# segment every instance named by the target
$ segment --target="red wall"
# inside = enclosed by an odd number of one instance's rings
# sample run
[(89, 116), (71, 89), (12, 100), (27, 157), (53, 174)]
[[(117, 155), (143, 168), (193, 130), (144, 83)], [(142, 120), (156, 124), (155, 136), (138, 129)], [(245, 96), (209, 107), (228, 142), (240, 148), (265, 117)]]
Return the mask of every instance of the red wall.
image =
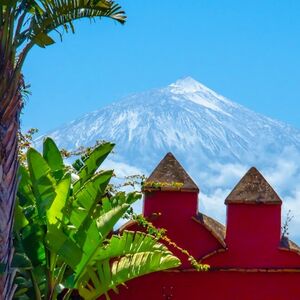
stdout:
[[(202, 261), (211, 265), (211, 270), (207, 272), (197, 272), (192, 269), (185, 257), (175, 251), (176, 255), (183, 259), (183, 264), (180, 270), (160, 272), (132, 280), (127, 284), (127, 288), (121, 286), (119, 295), (111, 293), (112, 299), (149, 300), (158, 299), (191, 300), (195, 299), (266, 300), (300, 299), (300, 254), (279, 249), (279, 245), (281, 234), (281, 204), (228, 204), (227, 209), (226, 235), (225, 240), (227, 248), (224, 252), (216, 253)], [(167, 229), (167, 235), (180, 246), (188, 250), (195, 258), (199, 259), (214, 251), (222, 248), (220, 242), (201, 224), (192, 219), (196, 214), (198, 207), (197, 202), (198, 194), (194, 192), (160, 192), (146, 193), (144, 201), (144, 215), (152, 220), (155, 226)], [(126, 229), (138, 229), (135, 225), (126, 227)], [(157, 217), (157, 213), (162, 214)]]
[(198, 299), (215, 300), (300, 300), (300, 288), (299, 279), (300, 277), (298, 273), (251, 273), (229, 272), (212, 272), (198, 273), (194, 272), (178, 273), (172, 273), (162, 272), (145, 276), (141, 278), (135, 279), (128, 283), (127, 288), (121, 286), (119, 295), (112, 295), (112, 299), (125, 300), (133, 299), (146, 300), (158, 300), (162, 299), (177, 300), (194, 300)]
[[(194, 256), (199, 258), (221, 247), (220, 244), (203, 226), (191, 218), (196, 215), (198, 208), (198, 194), (189, 192), (153, 192), (151, 193), (146, 193), (144, 201), (144, 209), (143, 213), (145, 217), (151, 218), (154, 214), (161, 213), (158, 217), (153, 219), (153, 224), (158, 228), (163, 228), (167, 230), (167, 236), (177, 243), (182, 248), (186, 249)], [(173, 249), (170, 249), (182, 260), (183, 264), (182, 267), (189, 267), (190, 265), (185, 256)]]

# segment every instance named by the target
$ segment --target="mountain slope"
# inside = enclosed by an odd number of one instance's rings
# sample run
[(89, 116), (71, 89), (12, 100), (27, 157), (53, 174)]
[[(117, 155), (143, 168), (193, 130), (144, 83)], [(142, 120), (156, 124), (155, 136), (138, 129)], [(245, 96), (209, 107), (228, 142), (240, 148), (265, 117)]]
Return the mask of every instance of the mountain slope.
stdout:
[(196, 181), (203, 192), (202, 196), (204, 209), (214, 210), (213, 215), (224, 216), (223, 200), (236, 182), (251, 165), (257, 166), (281, 194), (289, 199), (291, 204), (296, 202), (297, 187), (300, 171), (295, 162), (300, 156), (300, 131), (286, 124), (256, 113), (219, 95), (192, 78), (188, 77), (175, 82), (166, 87), (131, 95), (111, 105), (86, 115), (49, 133), (58, 143), (63, 148), (74, 149), (82, 145), (86, 146), (93, 145), (96, 140), (106, 140), (117, 142), (116, 152), (110, 161), (110, 165), (114, 167), (122, 173), (140, 171), (147, 175), (167, 152), (171, 151), (179, 160)]
[(300, 131), (295, 129), (290, 126), (258, 114), (226, 99), (189, 77), (178, 81), (164, 88), (132, 95), (107, 107), (88, 114), (50, 133), (63, 148), (73, 149), (82, 145), (93, 145), (96, 140), (109, 140), (117, 143), (117, 159), (147, 170), (150, 168), (143, 162), (156, 161), (168, 151), (172, 151), (185, 161), (189, 154), (194, 154), (205, 160), (227, 160), (233, 162), (240, 162), (257, 159), (260, 155), (259, 151), (266, 150), (273, 152), (280, 152), (286, 145), (292, 145), (300, 149)]

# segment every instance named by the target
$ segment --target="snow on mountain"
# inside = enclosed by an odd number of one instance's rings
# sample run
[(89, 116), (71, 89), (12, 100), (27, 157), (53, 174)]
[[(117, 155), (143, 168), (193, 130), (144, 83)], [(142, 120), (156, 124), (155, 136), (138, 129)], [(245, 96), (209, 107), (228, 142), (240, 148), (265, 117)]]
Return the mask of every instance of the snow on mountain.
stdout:
[(300, 225), (300, 190), (297, 186), (300, 179), (300, 147), (300, 131), (287, 124), (272, 119), (252, 111), (223, 97), (192, 78), (188, 77), (179, 80), (165, 87), (131, 95), (102, 109), (87, 114), (49, 133), (58, 143), (61, 148), (74, 149), (82, 145), (87, 146), (93, 145), (96, 140), (108, 140), (116, 143), (116, 150), (107, 163), (123, 176), (133, 172), (140, 172), (148, 175), (167, 151), (172, 151), (198, 184), (202, 191), (200, 195), (200, 205), (201, 209), (222, 220), (225, 214), (224, 199), (235, 184), (247, 169), (253, 165), (257, 166), (279, 193), (285, 201), (285, 210), (291, 208)]

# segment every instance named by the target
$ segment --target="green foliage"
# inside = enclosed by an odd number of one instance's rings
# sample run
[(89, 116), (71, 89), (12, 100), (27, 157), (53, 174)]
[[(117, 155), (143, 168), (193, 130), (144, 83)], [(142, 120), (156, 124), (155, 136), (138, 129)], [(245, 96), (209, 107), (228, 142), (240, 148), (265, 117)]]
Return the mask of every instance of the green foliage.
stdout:
[(186, 249), (184, 249), (178, 245), (167, 236), (167, 232), (166, 229), (162, 228), (157, 228), (143, 216), (130, 212), (129, 214), (129, 218), (136, 221), (139, 225), (143, 227), (151, 236), (155, 236), (158, 240), (164, 241), (164, 243), (179, 251), (186, 256), (191, 264), (195, 270), (200, 271), (208, 271), (210, 267), (210, 266), (206, 264), (202, 264), (197, 261), (195, 257), (190, 254)]
[(61, 41), (65, 33), (75, 32), (75, 21), (82, 19), (100, 19), (104, 17), (110, 18), (122, 24), (125, 23), (126, 16), (120, 5), (111, 0), (96, 0), (92, 1), (84, 0), (41, 0), (37, 1), (31, 0), (17, 0), (13, 1), (5, 0), (0, 0), (0, 53), (4, 54), (3, 60), (10, 60), (15, 66), (17, 73), (16, 75), (20, 73), (23, 64), (28, 53), (34, 45), (44, 48), (55, 43), (55, 37), (53, 33), (57, 34)]
[[(125, 231), (122, 236), (113, 236), (108, 244), (104, 247), (102, 251), (95, 255), (93, 263), (97, 268), (88, 268), (82, 277), (79, 289), (80, 294), (86, 299), (97, 299), (99, 294), (106, 294), (109, 289), (114, 289), (123, 282), (125, 277), (129, 280), (142, 275), (156, 271), (168, 269), (178, 265), (178, 259), (163, 245), (158, 243), (152, 236), (139, 232), (134, 234), (131, 232)], [(110, 265), (110, 258), (115, 258), (114, 262)], [(105, 284), (101, 283), (104, 279)], [(91, 281), (92, 285), (87, 283)]]
[(31, 147), (34, 136), (38, 131), (38, 129), (34, 128), (32, 128), (23, 133), (24, 132), (19, 131), (18, 134), (18, 158), (19, 162), (23, 165), (25, 164), (27, 159), (26, 157), (26, 153), (29, 147)]
[[(122, 24), (126, 21), (126, 16), (120, 5), (111, 0), (0, 0), (0, 63), (1, 127), (1, 151), (7, 155), (1, 156), (1, 170), (5, 161), (10, 157), (16, 158), (17, 154), (17, 145), (15, 141), (21, 110), (24, 104), (24, 100), (28, 93), (28, 87), (25, 83), (22, 73), (22, 69), (28, 54), (35, 45), (44, 48), (54, 43), (57, 36), (61, 41), (67, 32), (75, 32), (75, 21), (83, 19), (98, 20), (104, 17), (109, 18)], [(50, 141), (45, 154), (42, 160), (32, 151), (30, 175), (34, 178), (26, 182), (25, 190), (32, 185), (29, 198), (41, 197), (41, 203), (37, 206), (26, 204), (26, 211), (31, 217), (36, 218), (36, 211), (41, 218), (51, 204), (56, 193), (54, 182), (49, 182), (53, 179), (58, 180), (63, 176), (61, 161), (55, 148)], [(9, 298), (13, 292), (12, 281), (14, 273), (10, 271), (10, 263), (9, 258), (13, 252), (10, 241), (12, 232), (13, 208), (15, 204), (15, 193), (18, 183), (16, 176), (18, 165), (15, 159), (5, 170), (7, 181), (1, 188), (5, 196), (0, 199), (0, 205), (5, 215), (9, 216), (8, 222), (1, 222), (0, 239), (9, 245), (1, 253), (0, 261), (5, 265), (4, 275), (0, 274), (0, 284), (2, 288), (0, 292), (0, 297)], [(51, 169), (48, 176), (35, 177), (40, 174), (33, 174), (35, 161), (39, 159), (41, 161), (45, 160), (48, 165), (42, 164)], [(33, 238), (39, 236), (44, 237), (44, 227), (38, 229), (36, 233), (30, 229), (26, 229), (26, 240), (38, 243)], [(19, 147), (21, 164), (25, 163), (21, 143)], [(40, 220), (41, 226), (46, 226), (47, 216)], [(23, 292), (28, 290), (28, 286), (24, 286)], [(27, 201), (23, 193), (22, 200)], [(39, 296), (37, 290), (35, 296)], [(3, 265), (0, 271), (2, 273)]]
[(169, 188), (179, 189), (178, 190), (184, 185), (182, 182), (170, 182), (172, 183), (166, 182), (162, 182), (148, 181), (143, 183), (143, 188), (145, 189), (149, 188), (153, 188), (158, 189), (162, 187)]
[(113, 175), (113, 171), (97, 171), (107, 155), (112, 151), (114, 145), (110, 143), (102, 143), (91, 149), (75, 162), (74, 167), (65, 166), (60, 152), (55, 144), (49, 137), (44, 142), (42, 155), (31, 147), (27, 153), (27, 164), (20, 167), (20, 183), (18, 193), (18, 202), (15, 209), (16, 218), (14, 232), (16, 249), (13, 265), (18, 270), (15, 282), (19, 286), (15, 295), (15, 299), (56, 299), (63, 288), (68, 288), (65, 299), (69, 297), (73, 289), (78, 289), (80, 294), (86, 299), (95, 299), (104, 294), (108, 297), (107, 293), (111, 289), (116, 290), (117, 286), (131, 279), (148, 273), (178, 266), (180, 262), (166, 247), (156, 241), (158, 239), (144, 233), (125, 232), (120, 236), (111, 234), (115, 225), (130, 210), (130, 205), (140, 198), (140, 194), (119, 192), (112, 194), (107, 192), (110, 180)]

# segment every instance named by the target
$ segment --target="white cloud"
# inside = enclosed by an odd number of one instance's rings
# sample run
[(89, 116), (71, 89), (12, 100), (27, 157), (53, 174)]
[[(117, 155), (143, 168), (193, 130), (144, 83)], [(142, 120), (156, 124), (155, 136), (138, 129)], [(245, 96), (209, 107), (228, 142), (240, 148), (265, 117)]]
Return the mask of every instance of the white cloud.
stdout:
[(300, 164), (296, 163), (300, 161), (300, 153), (293, 147), (286, 147), (278, 157), (274, 159), (273, 164), (263, 169), (263, 173), (266, 178), (270, 183), (279, 193), (286, 194), (290, 194), (294, 189), (300, 182)]
[[(279, 154), (270, 155), (269, 157), (258, 160), (256, 166), (266, 179), (280, 196), (283, 201), (282, 214), (282, 223), (286, 218), (286, 213), (290, 210), (293, 218), (289, 225), (290, 238), (300, 244), (300, 152), (293, 147), (287, 147)], [(207, 164), (204, 170), (204, 165), (200, 166), (192, 162), (188, 166), (191, 174), (196, 174), (195, 179), (199, 184), (200, 189), (204, 191), (199, 193), (199, 210), (224, 224), (226, 223), (226, 208), (224, 201), (234, 187), (251, 166), (250, 164), (234, 163), (219, 163)], [(106, 168), (111, 168), (115, 169), (118, 176), (123, 177), (135, 174), (146, 174), (141, 170), (128, 164), (107, 160), (103, 166)], [(134, 206), (136, 212), (140, 213), (142, 210), (142, 202), (138, 201)], [(201, 172), (197, 172), (200, 168)]]
[(117, 177), (123, 178), (127, 176), (136, 175), (141, 175), (145, 174), (143, 171), (135, 167), (122, 162), (118, 162), (108, 159), (102, 164), (101, 168), (104, 169), (112, 169), (114, 170)]
[[(300, 244), (300, 162), (300, 153), (293, 147), (286, 147), (279, 156), (274, 156), (265, 165), (257, 163), (264, 166), (258, 168), (259, 170), (274, 189), (280, 196), (283, 202), (282, 211), (282, 223), (284, 223), (289, 209), (293, 217), (289, 225), (290, 238)], [(228, 164), (215, 163), (208, 166), (208, 170), (199, 174), (198, 178), (204, 193), (200, 193), (199, 210), (225, 224), (226, 220), (226, 207), (223, 202), (237, 183), (247, 171), (250, 166), (248, 165), (228, 163)]]
[(199, 210), (204, 213), (214, 218), (220, 222), (224, 224), (226, 223), (226, 207), (224, 203), (225, 198), (227, 197), (230, 191), (229, 189), (225, 189), (217, 188), (213, 193), (209, 194), (200, 194), (199, 199)]
[(291, 195), (285, 197), (283, 201), (282, 218), (282, 224), (285, 222), (288, 211), (291, 211), (290, 216), (292, 216), (293, 217), (288, 226), (288, 231), (290, 234), (290, 238), (295, 241), (299, 243), (300, 241), (300, 187), (298, 187), (293, 191), (292, 191)]
[(209, 166), (210, 170), (210, 172), (206, 174), (206, 178), (203, 178), (208, 187), (223, 187), (234, 186), (246, 172), (248, 169), (248, 167), (244, 165), (240, 164), (229, 163), (229, 164), (214, 163)]

